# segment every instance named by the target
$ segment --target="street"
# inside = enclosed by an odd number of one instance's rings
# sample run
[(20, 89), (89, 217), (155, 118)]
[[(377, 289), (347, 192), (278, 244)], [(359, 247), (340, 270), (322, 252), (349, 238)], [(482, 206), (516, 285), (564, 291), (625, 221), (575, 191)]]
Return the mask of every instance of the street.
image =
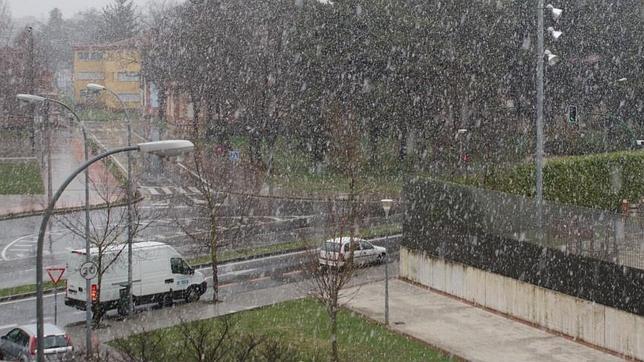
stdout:
[[(271, 288), (284, 285), (299, 283), (296, 288), (300, 288), (303, 296), (312, 285), (306, 282), (301, 266), (312, 255), (308, 252), (298, 252), (219, 265), (220, 294), (222, 299), (256, 290)], [(30, 298), (0, 303), (0, 334), (4, 334), (9, 329), (21, 324), (35, 323), (35, 297)], [(85, 316), (84, 312), (64, 305), (64, 292), (58, 294), (58, 324), (63, 326), (83, 321)], [(374, 265), (357, 270), (351, 285), (355, 285), (384, 278), (384, 265)], [(392, 246), (391, 262), (389, 266), (390, 277), (394, 278), (398, 275), (397, 248), (397, 239), (385, 243)], [(53, 323), (54, 317), (54, 294), (44, 296), (44, 311), (45, 321)], [(159, 308), (155, 305), (137, 306), (137, 311), (141, 313), (147, 313), (152, 321)], [(109, 311), (107, 318), (107, 323), (116, 323), (119, 318), (115, 311)], [(200, 301), (209, 301), (212, 297), (212, 288), (209, 287), (207, 292), (201, 297)], [(212, 278), (211, 268), (201, 269), (211, 284)], [(180, 302), (174, 307), (179, 308), (190, 307)], [(381, 239), (378, 244), (382, 245), (386, 242)]]

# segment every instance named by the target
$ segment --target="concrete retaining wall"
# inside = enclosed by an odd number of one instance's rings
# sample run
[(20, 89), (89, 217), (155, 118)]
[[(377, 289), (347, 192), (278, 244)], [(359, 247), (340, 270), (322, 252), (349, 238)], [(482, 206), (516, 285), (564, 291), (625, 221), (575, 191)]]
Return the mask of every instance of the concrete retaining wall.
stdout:
[(463, 299), (532, 323), (606, 349), (622, 354), (627, 357), (644, 360), (644, 317), (622, 311), (546, 289), (511, 278), (506, 277), (462, 264), (440, 259), (421, 252), (416, 252), (402, 247), (400, 251), (400, 276), (404, 278)]

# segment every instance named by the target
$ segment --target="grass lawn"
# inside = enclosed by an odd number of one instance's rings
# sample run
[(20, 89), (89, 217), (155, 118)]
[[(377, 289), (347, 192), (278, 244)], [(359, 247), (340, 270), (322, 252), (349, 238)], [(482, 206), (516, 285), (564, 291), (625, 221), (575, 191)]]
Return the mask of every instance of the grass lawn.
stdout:
[[(325, 361), (329, 360), (330, 344), (330, 322), (323, 305), (312, 299), (302, 299), (234, 314), (230, 320), (234, 333), (241, 335), (266, 336), (279, 343), (290, 348), (289, 360), (298, 361)], [(344, 361), (446, 361), (451, 360), (424, 344), (388, 330), (381, 325), (365, 319), (347, 310), (341, 310), (338, 319), (338, 339), (340, 358)], [(156, 345), (173, 349), (183, 344), (177, 326), (145, 334), (145, 339), (161, 341)], [(126, 343), (131, 347), (141, 346), (146, 349), (145, 344), (140, 343), (141, 336), (136, 336), (110, 343), (115, 347)], [(190, 329), (194, 331), (205, 324), (213, 329), (222, 327), (215, 319), (191, 322)], [(170, 352), (161, 354), (165, 358), (176, 357)]]
[[(218, 259), (219, 263), (239, 258), (249, 258), (255, 256), (276, 252), (282, 251), (297, 250), (305, 247), (311, 243), (304, 241), (295, 241), (276, 244), (253, 248), (247, 248), (231, 250), (224, 250), (219, 252)], [(206, 255), (188, 260), (191, 265), (209, 263), (211, 259), (209, 255)]]
[(13, 194), (17, 195), (24, 194), (44, 194), (44, 186), (41, 177), (38, 164), (34, 159), (29, 161), (0, 161), (0, 194)]
[[(4, 297), (14, 295), (27, 293), (36, 291), (36, 284), (30, 284), (26, 285), (18, 286), (8, 288), (0, 289), (0, 297)], [(55, 287), (51, 281), (45, 281), (43, 284), (43, 289), (46, 290), (52, 289)], [(65, 284), (64, 280), (61, 280), (58, 285), (60, 287), (64, 286)]]

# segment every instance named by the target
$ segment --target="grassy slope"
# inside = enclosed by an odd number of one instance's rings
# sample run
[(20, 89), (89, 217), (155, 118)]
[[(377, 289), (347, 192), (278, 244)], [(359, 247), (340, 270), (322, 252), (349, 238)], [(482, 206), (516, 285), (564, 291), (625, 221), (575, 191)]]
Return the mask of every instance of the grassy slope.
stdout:
[(44, 187), (39, 170), (38, 165), (36, 161), (2, 161), (0, 164), (0, 194), (40, 194), (44, 193)]
[[(294, 360), (307, 361), (327, 361), (330, 348), (330, 323), (323, 305), (312, 299), (305, 299), (286, 302), (275, 305), (238, 313), (232, 316), (235, 331), (242, 334), (265, 335), (291, 347), (295, 352)], [(388, 330), (381, 325), (367, 320), (347, 310), (343, 310), (339, 313), (338, 326), (338, 340), (341, 360), (352, 361), (445, 361), (450, 360), (424, 344)], [(178, 331), (176, 327), (153, 332), (163, 336), (168, 342), (160, 345), (170, 346), (178, 340)], [(213, 323), (208, 320), (191, 323)]]

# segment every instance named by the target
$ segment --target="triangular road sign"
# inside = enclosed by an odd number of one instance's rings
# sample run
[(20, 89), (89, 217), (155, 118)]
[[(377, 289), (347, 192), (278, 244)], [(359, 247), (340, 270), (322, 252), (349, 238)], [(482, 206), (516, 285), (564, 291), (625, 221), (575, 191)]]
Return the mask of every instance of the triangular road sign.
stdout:
[(54, 285), (58, 284), (64, 273), (66, 269), (63, 267), (47, 267), (46, 269), (49, 276)]

